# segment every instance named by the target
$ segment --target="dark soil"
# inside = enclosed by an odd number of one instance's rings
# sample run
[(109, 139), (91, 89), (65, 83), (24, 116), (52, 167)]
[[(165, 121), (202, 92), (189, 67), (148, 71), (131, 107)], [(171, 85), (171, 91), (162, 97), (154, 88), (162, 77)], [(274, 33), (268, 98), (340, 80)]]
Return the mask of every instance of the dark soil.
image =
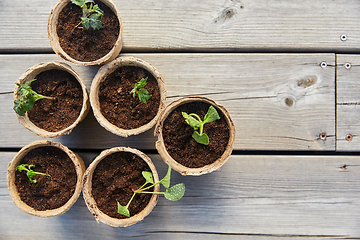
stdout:
[(65, 71), (57, 70), (49, 70), (38, 74), (35, 78), (36, 80), (30, 84), (33, 90), (39, 94), (50, 97), (55, 99), (43, 99), (36, 101), (32, 110), (28, 112), (28, 116), (31, 122), (32, 122), (37, 126), (50, 132), (56, 132), (66, 128), (76, 121), (81, 111), (83, 100), (83, 95), (81, 86), (74, 76)]
[(112, 11), (112, 10), (103, 3), (99, 1), (95, 1), (104, 12), (104, 14), (101, 20), (103, 28), (99, 30), (94, 30), (90, 28), (86, 30), (82, 25), (77, 26), (81, 20), (82, 15), (82, 11), (80, 7), (74, 4), (70, 3), (66, 5), (59, 15), (59, 18), (57, 28), (57, 32), (61, 48), (71, 57), (79, 61), (86, 62), (94, 61), (103, 57), (113, 48), (118, 38), (120, 31), (120, 25), (117, 16)]
[(204, 125), (204, 132), (209, 136), (209, 145), (204, 145), (196, 142), (192, 137), (194, 129), (187, 124), (181, 112), (192, 113), (197, 113), (203, 120), (210, 106), (211, 105), (203, 102), (193, 102), (191, 103), (183, 104), (170, 113), (164, 122), (162, 132), (165, 145), (168, 152), (173, 159), (184, 166), (192, 168), (198, 168), (215, 162), (224, 152), (229, 140), (229, 127), (222, 113), (217, 109), (220, 119)]
[(18, 171), (15, 172), (15, 184), (19, 193), (21, 200), (34, 209), (40, 211), (55, 209), (64, 205), (74, 194), (76, 185), (77, 177), (74, 165), (73, 163), (66, 153), (55, 147), (40, 147), (30, 151), (22, 160), (20, 164), (32, 164), (36, 166), (32, 170), (43, 173), (49, 174), (52, 177), (41, 175), (37, 175), (32, 178), (38, 181), (35, 183), (30, 182), (25, 171), (20, 172)]
[[(123, 206), (125, 206), (131, 198), (133, 193), (133, 189), (136, 190), (144, 184), (145, 180), (142, 175), (142, 171), (150, 171), (150, 169), (146, 162), (136, 155), (128, 152), (116, 152), (103, 159), (97, 166), (93, 174), (92, 183), (92, 194), (96, 202), (99, 209), (110, 217), (121, 219), (128, 217), (122, 215), (117, 212), (117, 201)], [(133, 216), (143, 210), (149, 202), (152, 194), (136, 194), (129, 207), (130, 216)], [(153, 191), (151, 188), (149, 191)]]
[[(118, 127), (124, 129), (134, 129), (144, 125), (151, 121), (156, 115), (158, 111), (160, 103), (160, 91), (156, 79), (147, 71), (139, 67), (129, 66), (125, 66), (117, 69), (112, 73), (100, 84), (99, 97), (101, 113), (109, 122)], [(151, 99), (146, 101), (146, 104), (139, 100), (137, 96), (133, 97), (130, 93), (134, 87), (135, 83), (148, 76), (147, 84), (144, 88), (152, 95)]]

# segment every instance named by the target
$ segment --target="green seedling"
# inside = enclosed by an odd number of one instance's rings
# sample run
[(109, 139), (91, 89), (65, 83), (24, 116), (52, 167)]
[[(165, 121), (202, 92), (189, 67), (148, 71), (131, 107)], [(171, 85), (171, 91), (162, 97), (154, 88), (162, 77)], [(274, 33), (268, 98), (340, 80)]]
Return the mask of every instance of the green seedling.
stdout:
[(36, 80), (36, 79), (30, 80), (32, 81), (27, 82), (23, 85), (16, 83), (19, 87), (18, 94), (20, 95), (20, 99), (14, 101), (14, 111), (21, 116), (25, 116), (25, 113), (33, 108), (34, 103), (39, 100), (44, 98), (49, 99), (54, 99), (54, 98), (41, 95), (32, 90), (30, 83)]
[[(162, 194), (166, 197), (165, 198), (171, 201), (176, 201), (182, 198), (185, 192), (185, 185), (182, 183), (177, 184), (171, 187), (170, 186), (171, 164), (169, 164), (169, 167), (167, 173), (163, 179), (156, 183), (154, 183), (154, 181), (152, 173), (147, 171), (143, 171), (142, 174), (146, 181), (139, 189), (135, 190), (131, 198), (127, 204), (128, 205), (122, 206), (118, 201), (117, 203), (118, 209), (118, 213), (124, 215), (128, 217), (130, 217), (130, 213), (128, 209), (128, 208), (136, 194), (140, 193), (153, 194)], [(151, 188), (160, 183), (166, 188), (165, 192), (151, 192), (145, 191)], [(148, 186), (146, 188), (146, 185), (150, 185)]]
[(148, 100), (153, 96), (151, 95), (150, 95), (148, 91), (144, 88), (147, 83), (148, 77), (144, 78), (142, 78), (139, 82), (135, 83), (134, 88), (131, 92), (133, 95), (133, 97), (138, 96), (139, 100), (145, 103), (146, 103), (147, 99)]
[[(103, 28), (102, 23), (101, 25), (101, 20), (98, 20), (103, 17), (104, 12), (100, 9), (98, 5), (93, 5), (96, 3), (92, 0), (71, 0), (72, 3), (77, 5), (81, 7), (82, 9), (83, 16), (81, 18), (81, 22), (76, 26), (74, 27), (77, 28), (81, 23), (87, 30), (91, 27), (95, 30)], [(90, 3), (90, 6), (87, 5), (87, 3)]]
[[(203, 132), (204, 125), (213, 121), (220, 119), (220, 117), (216, 110), (213, 106), (210, 106), (207, 113), (204, 118), (204, 120), (201, 120), (201, 119), (198, 115), (194, 113), (188, 114), (182, 111), (182, 115), (185, 119), (186, 123), (190, 125), (195, 130), (192, 136), (197, 142), (201, 144), (208, 145), (209, 143), (209, 139), (206, 133)], [(199, 132), (195, 131), (199, 128)], [(193, 118), (196, 117), (197, 119)]]
[(35, 167), (35, 165), (22, 164), (16, 167), (16, 171), (17, 169), (20, 173), (21, 172), (24, 170), (27, 172), (27, 174), (26, 172), (28, 179), (29, 177), (30, 182), (35, 183), (37, 182), (37, 180), (31, 178), (35, 176), (36, 175), (44, 175), (50, 177), (52, 177), (48, 174), (38, 172), (34, 172), (31, 168)]

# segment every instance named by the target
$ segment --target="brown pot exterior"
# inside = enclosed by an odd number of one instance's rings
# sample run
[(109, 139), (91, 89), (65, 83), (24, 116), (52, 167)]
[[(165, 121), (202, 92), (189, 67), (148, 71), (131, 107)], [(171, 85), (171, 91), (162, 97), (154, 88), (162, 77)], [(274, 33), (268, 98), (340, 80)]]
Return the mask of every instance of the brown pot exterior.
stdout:
[[(84, 180), (83, 189), (83, 196), (87, 206), (90, 211), (98, 222), (102, 222), (108, 225), (115, 227), (126, 227), (134, 224), (144, 219), (152, 210), (155, 206), (158, 200), (158, 194), (153, 194), (148, 205), (139, 213), (135, 215), (128, 218), (122, 219), (113, 218), (109, 216), (104, 213), (98, 208), (95, 200), (92, 195), (92, 179), (94, 171), (99, 162), (107, 156), (113, 153), (122, 151), (129, 152), (135, 154), (141, 158), (147, 163), (150, 168), (154, 178), (155, 183), (159, 181), (158, 175), (155, 167), (150, 158), (146, 155), (140, 151), (135, 149), (123, 147), (116, 147), (104, 151), (98, 156), (92, 162), (85, 172), (83, 182)], [(159, 184), (154, 187), (154, 192), (159, 192), (160, 188)]]
[[(28, 112), (23, 116), (16, 114), (20, 123), (26, 128), (31, 131), (40, 136), (46, 138), (50, 138), (57, 137), (62, 135), (69, 134), (77, 124), (83, 120), (86, 116), (90, 108), (89, 99), (85, 84), (79, 75), (68, 65), (64, 63), (53, 61), (54, 62), (42, 63), (38, 64), (26, 70), (25, 73), (15, 82), (23, 85), (23, 84), (30, 81), (36, 77), (40, 73), (47, 70), (56, 69), (69, 72), (71, 74), (75, 77), (81, 86), (83, 94), (83, 102), (81, 111), (77, 119), (71, 125), (64, 129), (56, 132), (50, 132), (40, 128), (30, 121), (28, 117)], [(21, 98), (18, 93), (19, 88), (15, 83), (14, 96), (14, 100)]]
[[(120, 57), (101, 67), (98, 72), (95, 76), (92, 83), (90, 93), (90, 102), (95, 116), (100, 125), (109, 131), (115, 134), (123, 137), (127, 137), (132, 135), (136, 135), (146, 131), (153, 127), (156, 123), (159, 117), (161, 112), (164, 108), (166, 103), (166, 91), (164, 81), (162, 76), (158, 70), (150, 64), (138, 58), (132, 57)], [(100, 110), (99, 93), (100, 83), (110, 74), (114, 71), (121, 66), (136, 66), (145, 69), (153, 75), (157, 81), (159, 87), (160, 93), (160, 103), (157, 115), (148, 123), (138, 128), (134, 129), (123, 129), (116, 126), (109, 122), (102, 114)]]
[(113, 47), (110, 52), (103, 57), (94, 61), (84, 62), (76, 60), (71, 57), (61, 48), (58, 37), (56, 27), (58, 20), (59, 15), (62, 10), (71, 0), (60, 0), (51, 11), (49, 16), (47, 28), (48, 36), (51, 46), (55, 53), (61, 58), (74, 64), (79, 65), (85, 66), (94, 65), (101, 65), (109, 62), (116, 58), (119, 54), (122, 48), (122, 38), (123, 26), (120, 15), (113, 0), (99, 0), (108, 6), (114, 13), (118, 17), (120, 28), (119, 36)]
[[(191, 97), (187, 97), (176, 100), (169, 104), (162, 113), (156, 126), (155, 129), (154, 135), (159, 137), (156, 143), (156, 148), (161, 156), (164, 162), (169, 165), (170, 161), (173, 169), (183, 175), (202, 175), (217, 170), (227, 161), (230, 156), (232, 152), (234, 142), (236, 133), (234, 124), (229, 113), (223, 106), (208, 98), (200, 96), (195, 96)], [(162, 129), (165, 120), (170, 113), (179, 106), (190, 102), (205, 102), (212, 105), (221, 111), (225, 117), (230, 130), (230, 136), (228, 144), (222, 156), (213, 163), (199, 168), (190, 168), (182, 165), (172, 158), (167, 151), (163, 140)]]
[[(42, 217), (48, 217), (57, 216), (62, 214), (69, 210), (71, 207), (77, 200), (80, 195), (82, 188), (82, 184), (83, 174), (85, 170), (85, 166), (83, 161), (78, 155), (74, 153), (66, 147), (61, 144), (46, 140), (40, 140), (32, 143), (22, 148), (8, 165), (7, 176), (7, 181), (9, 193), (11, 198), (18, 208), (27, 213), (35, 216)], [(38, 211), (33, 208), (29, 206), (21, 200), (18, 194), (17, 189), (15, 183), (15, 176), (16, 168), (20, 163), (21, 159), (31, 150), (43, 146), (51, 146), (56, 147), (60, 149), (66, 153), (72, 161), (73, 161), (77, 176), (77, 181), (75, 191), (73, 195), (66, 204), (59, 208), (50, 210), (42, 211)]]

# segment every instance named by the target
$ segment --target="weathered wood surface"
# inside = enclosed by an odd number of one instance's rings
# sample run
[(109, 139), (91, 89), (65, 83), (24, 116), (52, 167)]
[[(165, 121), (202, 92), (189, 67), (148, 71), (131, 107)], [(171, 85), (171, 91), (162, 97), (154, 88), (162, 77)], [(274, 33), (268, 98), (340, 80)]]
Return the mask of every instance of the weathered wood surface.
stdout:
[[(124, 45), (124, 51), (224, 51), (262, 51), (293, 52), (303, 51), (322, 52), (360, 52), (360, 33), (358, 29), (360, 25), (360, 18), (359, 14), (360, 2), (356, 0), (338, 0), (334, 1), (322, 0), (315, 1), (311, 0), (300, 1), (292, 0), (269, 1), (263, 0), (228, 0), (220, 1), (216, 0), (200, 1), (187, 0), (177, 1), (154, 0), (150, 1), (134, 0), (114, 0), (121, 15), (124, 27), (123, 41)], [(33, 51), (37, 52), (52, 51), (47, 37), (46, 26), (50, 11), (56, 4), (58, 0), (36, 0), (28, 1), (18, 0), (6, 1), (2, 0), (0, 4), (2, 11), (0, 18), (0, 51), (8, 52), (15, 51)], [(346, 36), (346, 41), (341, 40), (342, 35)]]
[[(237, 133), (234, 149), (241, 150), (335, 150), (335, 87), (334, 83), (335, 71), (335, 54), (132, 54), (154, 65), (163, 75), (167, 91), (167, 103), (184, 96), (193, 95), (202, 95), (213, 99), (227, 108), (235, 122)], [(40, 138), (20, 125), (13, 110), (13, 97), (12, 93), (15, 80), (29, 67), (41, 62), (45, 62), (60, 59), (54, 54), (38, 55), (0, 55), (0, 65), (3, 76), (0, 80), (3, 92), (0, 96), (1, 113), (0, 118), (0, 147), (21, 147)], [(84, 149), (101, 149), (122, 145), (135, 147), (141, 149), (155, 149), (154, 145), (155, 141), (152, 130), (138, 136), (123, 138), (113, 135), (101, 127), (90, 112), (84, 121), (78, 125), (70, 135), (54, 139), (71, 148)], [(89, 89), (93, 77), (97, 71), (98, 67), (83, 67), (73, 66), (83, 79)], [(319, 139), (322, 132), (327, 135), (326, 140)], [(327, 63), (326, 68), (320, 63)]]
[(337, 151), (360, 151), (360, 84), (359, 80), (360, 72), (360, 55), (337, 55), (337, 131)]
[[(172, 176), (172, 184), (183, 182), (187, 186), (184, 198), (177, 202), (166, 201), (162, 195), (153, 211), (141, 222), (127, 228), (113, 228), (96, 221), (87, 208), (81, 195), (72, 208), (64, 214), (57, 217), (42, 219), (28, 215), (17, 208), (8, 195), (5, 176), (8, 162), (14, 157), (15, 152), (0, 152), (0, 159), (0, 239), (8, 240), (17, 239), (67, 239), (121, 239), (131, 237), (142, 239), (295, 239), (301, 237), (307, 239), (360, 239), (359, 223), (360, 219), (360, 177), (359, 173), (360, 157), (346, 156), (231, 156), (227, 163), (218, 171), (198, 177), (185, 177), (173, 171)], [(166, 173), (166, 165), (158, 155), (150, 155), (161, 177)], [(88, 166), (97, 153), (79, 153)], [(340, 168), (345, 164), (349, 166), (345, 169)]]

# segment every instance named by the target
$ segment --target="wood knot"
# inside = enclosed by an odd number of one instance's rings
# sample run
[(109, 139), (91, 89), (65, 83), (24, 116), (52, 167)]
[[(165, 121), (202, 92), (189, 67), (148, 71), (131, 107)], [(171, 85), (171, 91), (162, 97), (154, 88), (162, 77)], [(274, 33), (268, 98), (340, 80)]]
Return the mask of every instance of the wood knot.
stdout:
[(294, 99), (290, 97), (287, 97), (287, 99), (286, 97), (284, 101), (285, 103), (288, 107), (292, 107), (294, 104)]
[(315, 84), (316, 84), (317, 80), (317, 77), (315, 76), (308, 76), (306, 77), (301, 79), (297, 81), (297, 86), (300, 87), (306, 88), (311, 86)]

